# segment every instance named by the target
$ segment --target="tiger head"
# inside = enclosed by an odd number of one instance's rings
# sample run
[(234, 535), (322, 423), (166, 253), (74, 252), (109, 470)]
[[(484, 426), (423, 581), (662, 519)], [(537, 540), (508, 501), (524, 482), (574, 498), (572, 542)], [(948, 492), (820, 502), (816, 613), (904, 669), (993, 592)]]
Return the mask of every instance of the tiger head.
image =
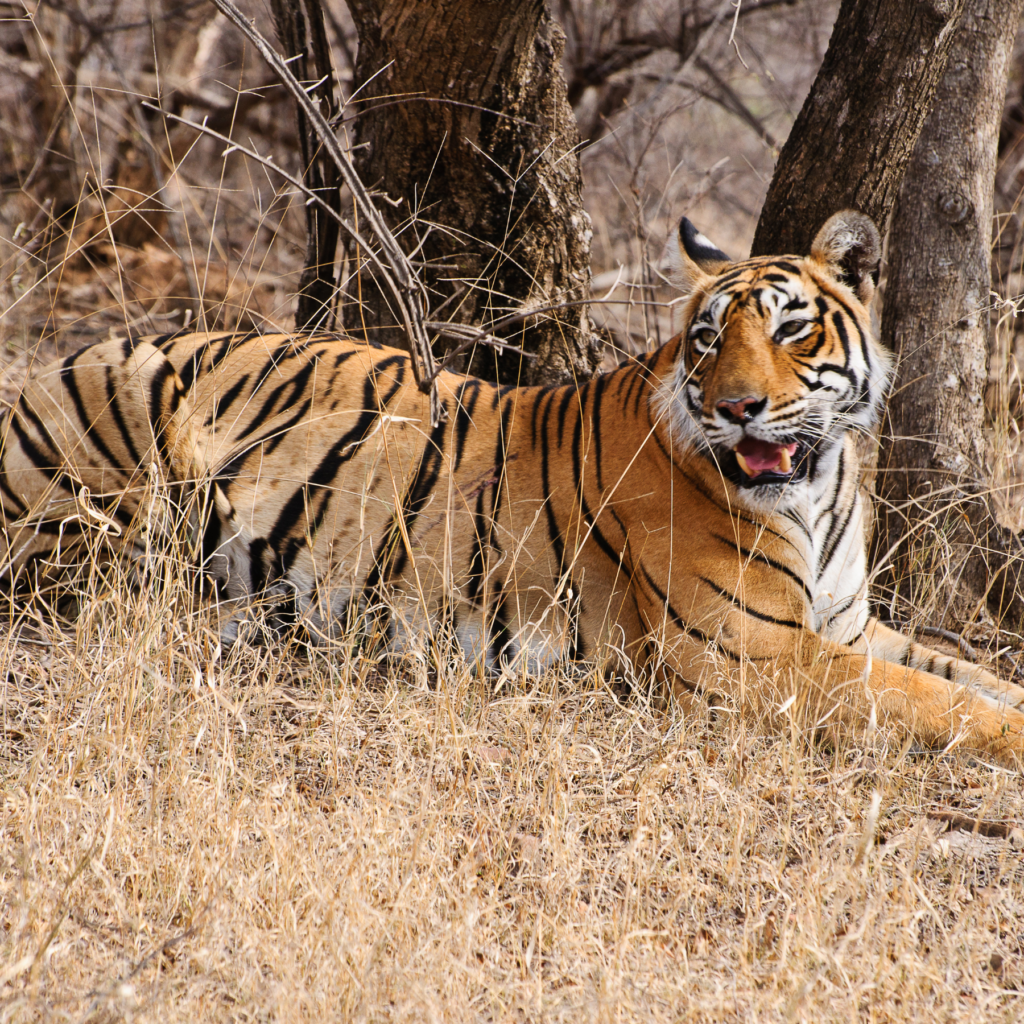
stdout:
[(875, 422), (890, 375), (890, 357), (874, 337), (868, 308), (874, 292), (880, 258), (880, 236), (871, 219), (853, 210), (833, 215), (818, 232), (806, 257), (762, 257), (734, 263), (684, 218), (665, 255), (670, 274), (685, 296), (679, 326), (680, 353), (670, 385), (660, 394), (674, 431), (694, 442), (747, 497), (784, 505), (796, 497), (799, 484), (829, 474), (848, 431), (868, 429)]

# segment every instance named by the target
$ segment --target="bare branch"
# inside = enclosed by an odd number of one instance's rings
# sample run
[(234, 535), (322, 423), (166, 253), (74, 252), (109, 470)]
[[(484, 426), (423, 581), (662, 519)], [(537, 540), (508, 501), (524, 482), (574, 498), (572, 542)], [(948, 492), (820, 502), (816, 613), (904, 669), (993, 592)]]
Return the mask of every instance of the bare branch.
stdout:
[[(351, 193), (361, 219), (367, 224), (383, 250), (384, 261), (367, 247), (367, 254), (374, 263), (395, 300), (405, 330), (415, 376), (420, 390), (430, 394), (430, 416), (433, 423), (439, 423), (444, 415), (433, 382), (436, 367), (423, 320), (426, 303), (425, 291), (403, 251), (376, 208), (344, 149), (318, 108), (292, 73), (286, 62), (255, 27), (230, 0), (213, 0), (218, 9), (241, 30), (256, 48), (294, 98), (336, 166)], [(341, 219), (342, 226), (362, 248), (367, 244), (358, 238), (346, 220)]]
[[(227, 144), (226, 154), (237, 152), (272, 171), (307, 197), (307, 201), (315, 203), (345, 229), (360, 248), (372, 257), (373, 253), (367, 240), (335, 209), (321, 196), (303, 181), (282, 168), (270, 157), (266, 157), (207, 126), (162, 110), (153, 104), (143, 101), (143, 107)], [(503, 341), (484, 330), (467, 325), (425, 320), (423, 325), (427, 330), (464, 340), (462, 344), (448, 354), (442, 363), (424, 377), (421, 388), (432, 386), (441, 371), (447, 368), (455, 358), (474, 345), (481, 344), (512, 352), (529, 359), (537, 359), (538, 355)], [(499, 325), (506, 326), (546, 312), (551, 312), (572, 304), (562, 303), (554, 305), (527, 310), (497, 321)], [(387, 268), (375, 261), (382, 274), (387, 274)]]

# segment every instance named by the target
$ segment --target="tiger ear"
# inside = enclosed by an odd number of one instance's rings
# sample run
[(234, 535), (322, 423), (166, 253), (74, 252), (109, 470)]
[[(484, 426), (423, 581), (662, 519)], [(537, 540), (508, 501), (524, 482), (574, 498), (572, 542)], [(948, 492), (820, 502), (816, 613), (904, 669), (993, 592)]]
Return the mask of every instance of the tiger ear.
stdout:
[(688, 218), (683, 216), (676, 231), (671, 234), (667, 243), (663, 261), (669, 280), (684, 294), (691, 294), (719, 273), (732, 262), (729, 257), (715, 246), (711, 241), (698, 231)]
[(870, 304), (878, 279), (881, 254), (881, 239), (875, 224), (868, 216), (853, 210), (847, 210), (835, 214), (826, 221), (817, 234), (811, 246), (811, 257), (824, 265), (829, 273), (854, 291), (865, 305)]

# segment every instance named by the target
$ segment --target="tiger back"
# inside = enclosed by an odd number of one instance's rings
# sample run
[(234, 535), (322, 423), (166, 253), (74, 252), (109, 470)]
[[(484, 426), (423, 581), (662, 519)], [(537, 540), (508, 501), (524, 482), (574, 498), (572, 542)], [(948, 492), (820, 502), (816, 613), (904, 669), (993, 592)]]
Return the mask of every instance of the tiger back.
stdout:
[[(380, 630), (397, 650), (448, 634), (480, 669), (540, 670), (559, 661), (583, 659), (659, 681), (678, 697), (714, 690), (769, 719), (797, 710), (811, 726), (855, 732), (880, 722), (936, 746), (959, 742), (1011, 761), (1024, 750), (1024, 691), (975, 666), (929, 651), (868, 616), (864, 501), (854, 435), (874, 423), (888, 379), (889, 359), (872, 334), (868, 310), (880, 246), (870, 220), (848, 211), (826, 222), (807, 255), (731, 262), (684, 219), (673, 254), (675, 274), (686, 293), (679, 334), (663, 347), (582, 384), (516, 389), (445, 372), (436, 381), (444, 418), (434, 425), (406, 353), (331, 335), (194, 334), (97, 345), (35, 374), (4, 421), (0, 477), (7, 579), (53, 561), (60, 512), (88, 505), (119, 527), (106, 539), (128, 545), (133, 521), (151, 516), (155, 492), (169, 494), (199, 562), (229, 609), (228, 639), (259, 603), (290, 610), (313, 637), (328, 641), (341, 629)], [(74, 529), (89, 534), (90, 517), (79, 515)]]

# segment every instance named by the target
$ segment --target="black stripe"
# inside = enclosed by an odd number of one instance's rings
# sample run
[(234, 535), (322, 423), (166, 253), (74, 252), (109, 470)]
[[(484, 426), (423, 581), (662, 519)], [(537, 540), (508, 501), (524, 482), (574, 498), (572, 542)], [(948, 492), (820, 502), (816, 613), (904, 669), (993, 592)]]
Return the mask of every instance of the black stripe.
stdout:
[[(194, 349), (178, 369), (179, 376), (186, 391), (190, 390), (199, 374), (204, 359), (207, 354), (212, 352), (213, 346), (219, 342), (218, 354), (211, 357), (209, 370), (212, 370), (221, 357), (230, 349), (233, 342), (237, 336), (233, 334), (224, 335), (219, 333), (213, 336), (208, 336), (205, 342)], [(173, 363), (173, 347), (166, 353)]]
[(831, 626), (834, 621), (854, 604), (857, 599), (856, 595), (849, 597), (838, 605), (831, 607), (827, 621), (827, 626)]
[[(114, 467), (118, 467), (119, 463), (97, 430), (94, 422), (87, 413), (81, 392), (75, 379), (75, 363), (88, 349), (83, 349), (63, 361), (59, 375), (65, 390), (71, 399), (85, 434), (104, 458)], [(127, 435), (122, 423), (122, 435)]]
[(587, 645), (581, 630), (581, 621), (585, 611), (582, 590), (578, 583), (570, 578), (567, 585), (572, 592), (572, 598), (567, 597), (565, 604), (565, 614), (571, 629), (571, 636), (568, 648), (568, 659), (572, 661), (585, 660), (587, 653)]
[(469, 379), (462, 384), (456, 396), (457, 413), (453, 431), (455, 444), (455, 457), (452, 473), (457, 472), (461, 464), (466, 439), (470, 428), (473, 424), (472, 418), (479, 398), (482, 382), (475, 379)]
[(832, 312), (832, 322), (838, 336), (844, 352), (844, 362), (849, 367), (851, 354), (849, 337), (846, 330), (843, 313), (839, 311)]
[[(173, 366), (163, 357), (161, 363), (153, 377), (150, 387), (150, 401), (149, 414), (152, 432), (158, 451), (163, 453), (165, 464), (173, 470), (173, 454), (168, 445), (167, 428), (173, 415), (181, 401), (181, 397), (174, 379), (176, 375)], [(170, 381), (172, 388), (172, 393), (170, 405), (165, 409), (164, 387)]]
[(269, 567), (265, 564), (264, 553), (268, 551), (270, 546), (265, 538), (255, 538), (249, 544), (249, 565), (251, 592), (259, 596), (265, 589), (269, 581)]
[(824, 323), (820, 320), (816, 322), (818, 329), (818, 335), (812, 348), (805, 352), (793, 355), (794, 360), (806, 366), (811, 367), (828, 339)]
[[(840, 542), (845, 536), (857, 504), (855, 495), (850, 502), (841, 525), (837, 527), (837, 521), (833, 519), (828, 536), (828, 543), (823, 553), (823, 557), (819, 558), (818, 574), (819, 578), (824, 568), (828, 566)], [(845, 462), (841, 451), (837, 477), (841, 479), (845, 473)]]
[(574, 488), (579, 499), (583, 499), (584, 482), (582, 476), (582, 467), (583, 459), (582, 446), (583, 418), (581, 409), (581, 415), (574, 419), (571, 455)]
[[(273, 427), (267, 432), (252, 439), (249, 444), (238, 452), (226, 463), (218, 469), (216, 476), (218, 480), (227, 482), (239, 476), (250, 455), (261, 448), (266, 456), (272, 454), (281, 443), (288, 438), (290, 430), (304, 418), (312, 406), (314, 396), (308, 395), (287, 420)], [(257, 426), (262, 426), (261, 413), (250, 422), (248, 429), (237, 438), (243, 437)], [(263, 381), (259, 379), (251, 393), (257, 394)], [(289, 385), (290, 381), (276, 388), (274, 392), (281, 392)], [(391, 357), (396, 362), (405, 357)], [(366, 409), (364, 389), (364, 410)]]
[[(497, 482), (493, 490), (491, 505), (490, 532), (488, 542), (490, 549), (500, 554), (502, 550), (497, 534), (497, 528), (500, 512), (500, 506), (506, 479), (506, 465), (508, 458), (507, 444), (510, 427), (510, 421), (516, 406), (516, 397), (513, 393), (511, 397), (505, 398), (500, 420), (499, 435), (496, 443), (495, 460), (495, 474)], [(514, 459), (517, 453), (513, 453)]]
[(504, 593), (503, 586), (499, 583), (495, 591), (495, 595), (488, 613), (487, 620), (483, 625), (490, 630), (487, 656), (491, 662), (497, 664), (504, 660), (502, 656), (511, 639), (509, 633), (507, 599)]
[[(287, 377), (282, 383), (272, 388), (264, 398), (261, 407), (252, 417), (248, 425), (236, 435), (236, 441), (242, 441), (273, 416), (275, 407), (279, 404), (282, 410), (288, 406), (290, 401), (295, 401), (306, 389), (309, 378), (313, 373), (316, 365), (314, 361), (308, 361), (301, 369)], [(263, 387), (269, 372), (264, 365), (264, 371), (257, 375), (257, 383), (253, 393), (254, 398), (257, 394), (263, 395)], [(311, 399), (307, 399), (304, 406), (309, 407)], [(298, 421), (292, 418), (288, 425)]]
[[(16, 506), (14, 518), (19, 518), (30, 509), (24, 502), (12, 489), (6, 480), (9, 475), (5, 468), (0, 474), (0, 492), (10, 500)], [(3, 517), (5, 521), (12, 517), (6, 505), (2, 506)], [(6, 453), (5, 451), (4, 462), (6, 461)]]
[(607, 385), (609, 375), (605, 374), (595, 378), (590, 387), (592, 394), (591, 414), (592, 434), (594, 449), (594, 463), (596, 470), (596, 482), (598, 490), (603, 493), (602, 440), (601, 408), (604, 390)]
[(622, 397), (621, 407), (624, 413), (628, 407), (632, 393), (634, 388), (641, 384), (640, 369), (639, 365), (636, 363), (629, 367), (630, 375), (628, 379), (628, 385), (625, 393)]
[(564, 542), (557, 524), (550, 485), (549, 456), (551, 433), (549, 422), (551, 409), (554, 399), (553, 391), (548, 397), (542, 421), (541, 467), (542, 471), (542, 490), (548, 530), (548, 536), (554, 550), (560, 576), (564, 568)]
[(249, 379), (249, 374), (244, 374), (223, 394), (214, 398), (209, 415), (204, 425), (213, 426), (231, 406), (239, 396)]
[(697, 575), (697, 578), (718, 594), (743, 612), (761, 621), (789, 628), (801, 630), (805, 628), (803, 624), (790, 620), (777, 618), (771, 615), (752, 608), (746, 603), (739, 600), (734, 594), (703, 575)]
[[(709, 646), (713, 644), (731, 659), (737, 662), (744, 660), (740, 656), (723, 645), (721, 641), (714, 638), (702, 630), (687, 624), (667, 599), (666, 595), (650, 575), (645, 566), (641, 563), (640, 568), (645, 581), (654, 592), (665, 609), (676, 628), (689, 637)], [(744, 656), (748, 660), (767, 660), (755, 658)]]
[(558, 420), (557, 443), (559, 450), (563, 446), (565, 422), (569, 406), (573, 398), (578, 396), (577, 390), (571, 386), (565, 386), (565, 393), (560, 403), (558, 413)]
[(484, 515), (484, 494), (485, 488), (481, 487), (476, 499), (476, 506), (473, 517), (473, 527), (474, 533), (467, 570), (467, 599), (474, 607), (479, 598), (480, 592), (484, 579), (485, 566), (484, 553), (484, 535), (486, 531)]
[(745, 277), (750, 268), (746, 265), (740, 265), (734, 264), (733, 268), (715, 279), (715, 296), (727, 291), (729, 286), (738, 280)]
[[(620, 569), (624, 569), (622, 555), (614, 549), (595, 520), (585, 494), (585, 484), (582, 473), (583, 464), (582, 441), (582, 428), (583, 420), (581, 407), (581, 415), (575, 424), (572, 449), (573, 482), (582, 517), (588, 529), (588, 534), (610, 561)], [(595, 434), (599, 426), (594, 422)], [(599, 489), (599, 499), (602, 494)], [(627, 531), (623, 528), (624, 536)]]
[[(47, 455), (38, 448), (35, 440), (30, 437), (13, 411), (10, 420), (10, 427), (17, 436), (21, 449), (37, 470), (74, 498), (79, 494), (77, 484), (68, 477), (66, 473), (55, 464), (55, 459), (63, 463), (63, 457), (37, 415), (19, 400), (17, 409), (24, 418), (30, 421), (39, 434), (51, 444), (53, 455)], [(130, 525), (133, 517), (125, 512), (120, 504), (107, 511), (124, 526)]]
[(217, 511), (214, 496), (218, 487), (217, 483), (212, 483), (203, 489), (200, 516), (202, 534), (201, 547), (202, 565), (206, 565), (216, 552), (220, 545), (221, 531), (222, 524)]
[(474, 534), (467, 571), (467, 600), (475, 605), (478, 600), (485, 577), (485, 547), (500, 553), (501, 548), (496, 534), (500, 500), (506, 461), (505, 441), (509, 418), (516, 404), (516, 398), (507, 401), (499, 419), (499, 428), (494, 457), (494, 474), (495, 480), (489, 528), (485, 514), (485, 493), (489, 489), (483, 481), (479, 485), (473, 517)]
[(152, 336), (149, 336), (137, 339), (136, 343), (147, 343), (161, 350), (170, 343), (179, 339), (189, 334), (194, 333), (187, 328), (180, 328), (174, 331)]
[(533, 407), (531, 411), (531, 444), (535, 450), (538, 446), (538, 418), (545, 399), (548, 399), (554, 389), (550, 386), (545, 386), (533, 393)]
[(227, 463), (217, 471), (216, 478), (220, 480), (229, 481), (239, 476), (244, 465), (253, 452), (262, 451), (265, 457), (271, 455), (281, 443), (289, 438), (291, 429), (305, 418), (312, 405), (312, 397), (307, 397), (296, 409), (289, 419), (273, 427), (266, 432), (254, 438)]
[(809, 603), (813, 605), (813, 597), (810, 589), (800, 575), (786, 565), (771, 558), (761, 551), (747, 549), (735, 541), (727, 538), (717, 533), (712, 532), (711, 536), (737, 551), (744, 558), (759, 561), (776, 571), (783, 573), (795, 581), (802, 589)]
[[(831, 494), (826, 504), (814, 520), (814, 532), (818, 534), (822, 522), (826, 516), (830, 517), (830, 528), (835, 519), (835, 511), (842, 487), (843, 479), (843, 453), (841, 449), (836, 472), (832, 479), (832, 485)], [(829, 535), (829, 530), (825, 530), (826, 541)]]
[[(405, 527), (405, 535), (410, 538), (416, 520), (428, 502), (439, 477), (443, 463), (443, 451), (444, 439), (447, 428), (447, 403), (442, 403), (443, 414), (439, 422), (432, 430), (419, 462), (415, 478), (402, 502), (401, 513)], [(405, 543), (396, 543), (392, 550), (390, 562), (382, 578), (387, 582), (402, 575), (408, 563), (409, 553)]]
[(641, 401), (647, 396), (649, 396), (650, 390), (654, 387), (654, 383), (649, 372), (650, 368), (650, 363), (653, 362), (653, 354), (649, 356), (643, 356), (639, 359), (641, 365), (637, 372), (637, 376), (640, 383), (635, 395), (633, 412), (634, 416), (639, 416)]
[[(62, 461), (55, 444), (52, 449), (53, 454), (47, 455), (37, 447), (35, 440), (30, 437), (21, 424), (18, 416), (12, 415), (10, 420), (11, 428), (17, 435), (20, 447), (34, 467), (73, 496), (77, 493), (74, 483), (67, 476), (56, 464), (55, 460)], [(37, 416), (22, 403), (20, 407), (21, 415), (30, 421), (39, 434), (52, 444), (52, 440)]]
[(830, 293), (830, 297), (847, 315), (848, 321), (853, 325), (857, 332), (861, 351), (866, 367), (871, 367), (871, 362), (868, 344), (868, 339), (852, 309), (840, 296)]
[[(108, 410), (128, 452), (129, 458), (135, 468), (142, 465), (142, 457), (135, 446), (134, 438), (125, 421), (119, 400), (119, 390), (114, 379), (113, 367), (104, 367), (105, 387)], [(111, 456), (110, 461), (115, 466), (119, 465), (118, 461)]]
[[(307, 480), (294, 491), (279, 515), (267, 539), (274, 551), (281, 552), (281, 545), (288, 538), (294, 538), (288, 546), (287, 557), (282, 557), (282, 570), (287, 572), (304, 543), (306, 532), (315, 533), (322, 521), (330, 496), (328, 488), (342, 466), (356, 454), (377, 420), (403, 385), (409, 358), (403, 354), (396, 354), (380, 361), (372, 367), (364, 382), (362, 411), (355, 424), (336, 441)], [(376, 377), (391, 367), (397, 367), (396, 376), (383, 396), (378, 393)]]
[(898, 664), (909, 667), (914, 645), (913, 641), (908, 639), (897, 660)]
[[(813, 535), (811, 529), (795, 511), (791, 509), (775, 513), (778, 517), (783, 518), (790, 522), (801, 531), (807, 540), (813, 544)], [(792, 542), (786, 541), (792, 545)]]

